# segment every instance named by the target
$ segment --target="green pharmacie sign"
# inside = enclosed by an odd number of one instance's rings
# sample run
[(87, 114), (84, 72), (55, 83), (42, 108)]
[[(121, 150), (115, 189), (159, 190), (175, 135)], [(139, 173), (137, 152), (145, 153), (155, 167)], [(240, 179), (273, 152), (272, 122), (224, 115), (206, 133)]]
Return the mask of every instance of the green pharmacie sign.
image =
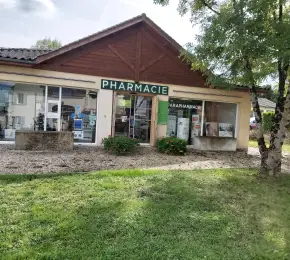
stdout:
[(160, 95), (168, 95), (168, 87), (166, 86), (155, 85), (145, 84), (130, 82), (121, 81), (109, 80), (102, 79), (101, 82), (101, 89), (105, 89), (119, 91), (128, 91), (133, 92), (146, 93)]

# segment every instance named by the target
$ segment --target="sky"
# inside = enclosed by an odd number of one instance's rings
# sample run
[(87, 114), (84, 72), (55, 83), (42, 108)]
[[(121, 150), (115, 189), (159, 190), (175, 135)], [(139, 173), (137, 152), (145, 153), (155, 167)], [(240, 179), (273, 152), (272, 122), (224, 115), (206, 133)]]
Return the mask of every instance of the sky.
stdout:
[(198, 32), (197, 27), (193, 28), (188, 16), (182, 17), (178, 13), (177, 8), (178, 0), (171, 0), (171, 4), (165, 7), (154, 5), (152, 0), (0, 0), (0, 47), (11, 47), (16, 48), (20, 47), (27, 48), (31, 47), (36, 41), (45, 37), (57, 38), (64, 45), (87, 36), (131, 18), (144, 13), (159, 26), (179, 43), (182, 45), (195, 40), (195, 36)]

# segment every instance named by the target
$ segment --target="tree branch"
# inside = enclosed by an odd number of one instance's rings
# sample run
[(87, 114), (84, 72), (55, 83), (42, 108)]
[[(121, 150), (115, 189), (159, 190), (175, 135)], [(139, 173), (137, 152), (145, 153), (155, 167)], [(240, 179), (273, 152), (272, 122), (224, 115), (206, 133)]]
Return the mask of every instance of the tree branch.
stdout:
[(219, 12), (215, 10), (207, 3), (203, 0), (202, 1), (202, 2), (207, 8), (213, 12), (218, 15), (220, 15), (220, 12)]

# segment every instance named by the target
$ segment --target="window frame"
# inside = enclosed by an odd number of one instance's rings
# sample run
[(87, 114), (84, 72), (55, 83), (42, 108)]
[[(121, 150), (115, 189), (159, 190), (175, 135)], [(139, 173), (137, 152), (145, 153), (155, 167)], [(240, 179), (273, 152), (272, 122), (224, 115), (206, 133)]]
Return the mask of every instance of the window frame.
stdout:
[[(40, 86), (44, 87), (44, 131), (46, 131), (47, 117), (47, 109), (48, 91), (48, 87), (57, 87), (59, 90), (59, 95), (60, 105), (59, 109), (61, 112), (62, 100), (62, 88), (67, 88), (86, 91), (86, 95), (90, 92), (98, 92), (98, 89), (88, 88), (75, 87), (67, 86), (61, 86), (51, 85), (27, 83), (18, 82), (10, 81), (0, 81), (3, 82), (7, 82), (11, 83), (15, 85), (20, 84), (23, 86), (23, 90), (21, 93), (21, 89), (11, 93), (4, 94), (5, 98), (5, 102), (9, 103), (12, 105), (27, 105), (27, 95), (25, 92), (25, 86), (35, 86), (40, 87)], [(94, 142), (75, 142), (74, 140), (74, 145), (82, 145), (95, 146), (97, 143), (97, 125), (96, 125)], [(16, 140), (6, 140), (0, 139), (0, 144), (14, 144)], [(22, 121), (25, 125), (25, 118), (21, 119), (24, 116), (15, 116), (15, 120), (21, 123)], [(98, 102), (97, 95), (95, 99), (96, 105), (96, 115), (98, 115)], [(58, 125), (60, 126), (61, 122), (61, 116), (58, 121)], [(22, 95), (22, 102), (20, 103), (19, 95)], [(60, 132), (61, 128), (59, 127)], [(35, 130), (30, 130), (33, 131)]]
[[(169, 96), (168, 100), (168, 104), (171, 98), (174, 99), (198, 101), (201, 101), (202, 103), (202, 108), (201, 127), (201, 133), (200, 137), (204, 137), (203, 131), (204, 129), (204, 124), (205, 108), (206, 102), (224, 103), (228, 104), (232, 104), (236, 105), (235, 126), (234, 124), (235, 129), (233, 138), (237, 139), (238, 135), (239, 117), (239, 103), (234, 102), (222, 101), (216, 100), (198, 99), (192, 98), (194, 99), (188, 98), (172, 96)], [(228, 138), (230, 137), (225, 137), (219, 136), (216, 138)]]

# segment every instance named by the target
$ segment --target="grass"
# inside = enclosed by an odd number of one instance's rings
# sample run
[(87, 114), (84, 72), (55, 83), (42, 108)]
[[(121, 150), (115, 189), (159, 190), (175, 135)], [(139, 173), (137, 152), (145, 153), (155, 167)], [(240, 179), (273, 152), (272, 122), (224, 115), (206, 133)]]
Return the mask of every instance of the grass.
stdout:
[[(258, 145), (257, 141), (250, 140), (249, 143), (249, 147), (252, 147), (257, 148), (258, 146)], [(290, 152), (290, 144), (284, 144), (282, 148), (284, 152)], [(269, 145), (268, 141), (267, 144), (268, 145)]]
[(280, 179), (258, 179), (255, 170), (239, 169), (183, 171), (142, 171), (138, 170), (122, 171), (104, 171), (96, 173), (61, 175), (0, 175), (0, 258), (5, 260), (18, 259), (162, 259), (290, 259), (290, 176), (284, 176)]

